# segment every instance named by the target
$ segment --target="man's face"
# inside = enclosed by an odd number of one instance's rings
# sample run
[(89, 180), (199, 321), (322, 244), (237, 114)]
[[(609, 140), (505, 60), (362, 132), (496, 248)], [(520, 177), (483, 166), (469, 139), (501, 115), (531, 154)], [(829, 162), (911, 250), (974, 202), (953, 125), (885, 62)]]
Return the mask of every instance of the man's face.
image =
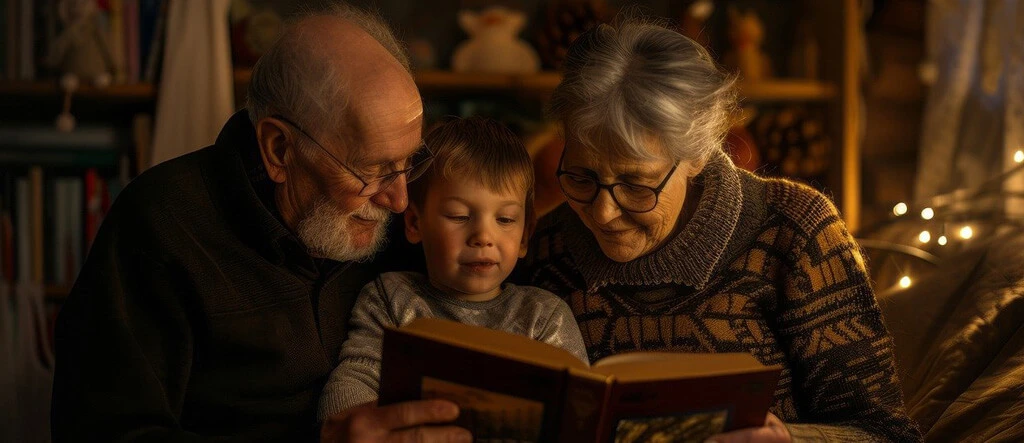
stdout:
[(414, 205), (406, 212), (407, 232), (410, 241), (423, 243), (428, 275), (432, 284), (452, 296), (469, 301), (489, 300), (500, 293), (501, 285), (513, 269), (519, 257), (525, 256), (526, 248), (523, 236), (526, 223), (525, 190), (512, 193), (496, 192), (469, 178), (431, 181), (421, 209)]
[(293, 172), (283, 186), (283, 199), (296, 213), (294, 229), (312, 255), (344, 261), (365, 259), (374, 254), (384, 242), (389, 212), (401, 212), (406, 208), (406, 176), (400, 175), (389, 185), (370, 195), (366, 191), (373, 191), (380, 177), (409, 167), (409, 158), (421, 148), (421, 105), (416, 94), (406, 107), (377, 100), (354, 103), (350, 106), (362, 105), (339, 129), (330, 130), (322, 125), (312, 130), (302, 130), (290, 124), (295, 142)]

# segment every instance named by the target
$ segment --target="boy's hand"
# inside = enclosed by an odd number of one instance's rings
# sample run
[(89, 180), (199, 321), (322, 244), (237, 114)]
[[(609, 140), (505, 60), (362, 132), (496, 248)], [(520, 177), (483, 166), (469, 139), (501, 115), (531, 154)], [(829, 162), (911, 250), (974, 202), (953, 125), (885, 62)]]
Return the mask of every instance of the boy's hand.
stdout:
[(442, 400), (427, 400), (398, 403), (378, 408), (373, 402), (351, 408), (326, 419), (321, 427), (321, 442), (417, 442), (472, 442), (471, 434), (465, 429), (453, 426), (423, 426), (430, 424), (446, 423), (455, 420), (459, 414), (458, 407), (453, 403)]

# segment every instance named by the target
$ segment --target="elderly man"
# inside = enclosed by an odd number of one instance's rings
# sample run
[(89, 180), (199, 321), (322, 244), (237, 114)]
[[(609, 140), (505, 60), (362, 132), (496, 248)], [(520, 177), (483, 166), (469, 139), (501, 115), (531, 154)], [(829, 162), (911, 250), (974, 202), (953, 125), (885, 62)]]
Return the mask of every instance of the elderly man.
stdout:
[[(108, 215), (57, 323), (57, 359), (52, 415), (54, 441), (194, 441), (223, 436), (244, 441), (313, 439), (320, 429), (314, 418), (318, 397), (328, 374), (335, 367), (356, 293), (376, 272), (366, 261), (381, 246), (389, 213), (403, 211), (407, 205), (406, 182), (418, 176), (431, 155), (421, 142), (422, 105), (402, 48), (380, 20), (357, 10), (341, 7), (298, 17), (254, 69), (247, 110), (230, 118), (213, 146), (160, 165), (139, 176), (121, 195)], [(451, 402), (433, 401), (380, 407), (365, 405), (326, 420), (321, 433), (324, 440), (469, 441), (466, 430), (421, 425), (451, 421), (459, 412)]]

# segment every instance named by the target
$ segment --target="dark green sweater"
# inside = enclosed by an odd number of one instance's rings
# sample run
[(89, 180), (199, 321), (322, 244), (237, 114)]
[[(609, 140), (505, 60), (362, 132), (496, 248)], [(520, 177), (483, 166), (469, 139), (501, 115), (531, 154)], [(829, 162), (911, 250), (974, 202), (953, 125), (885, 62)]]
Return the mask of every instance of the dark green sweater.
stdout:
[(529, 246), (529, 255), (517, 270), (520, 283), (537, 285), (563, 297), (574, 311), (592, 362), (611, 354), (641, 350), (666, 350), (688, 352), (748, 352), (763, 362), (784, 367), (771, 411), (787, 422), (794, 437), (822, 441), (915, 441), (921, 438), (914, 422), (906, 415), (894, 363), (891, 337), (885, 328), (860, 253), (832, 204), (821, 193), (789, 181), (762, 179), (735, 168), (724, 156), (718, 156), (696, 179), (696, 186), (703, 189), (696, 212), (685, 227), (661, 249), (624, 264), (606, 258), (592, 234), (566, 204), (541, 220)]
[(57, 362), (53, 394), (52, 425), (54, 441), (195, 441), (210, 437), (233, 437), (239, 441), (270, 440), (297, 441), (315, 435), (315, 412), (320, 391), (337, 362), (351, 308), (360, 288), (372, 279), (369, 266), (316, 260), (307, 255), (299, 240), (276, 218), (265, 177), (261, 177), (254, 131), (244, 112), (236, 114), (224, 128), (215, 145), (154, 167), (139, 176), (120, 194), (106, 218), (57, 323), (56, 348)]

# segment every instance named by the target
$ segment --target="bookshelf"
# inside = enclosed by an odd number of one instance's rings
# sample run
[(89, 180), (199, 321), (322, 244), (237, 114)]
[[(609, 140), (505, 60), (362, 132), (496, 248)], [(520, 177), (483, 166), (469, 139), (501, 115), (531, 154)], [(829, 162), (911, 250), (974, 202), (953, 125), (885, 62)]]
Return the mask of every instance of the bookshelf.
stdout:
[[(143, 102), (155, 101), (157, 91), (156, 87), (149, 83), (135, 83), (131, 84), (115, 84), (101, 89), (91, 85), (84, 84), (73, 94), (77, 98)], [(42, 99), (56, 97), (62, 97), (64, 93), (60, 89), (56, 80), (52, 81), (0, 81), (0, 98), (6, 100), (29, 99)]]
[[(859, 139), (859, 50), (857, 46), (860, 36), (859, 9), (857, 0), (843, 0), (835, 2), (803, 2), (792, 0), (792, 8), (804, 8), (815, 16), (815, 31), (821, 40), (821, 73), (816, 79), (774, 78), (758, 82), (740, 81), (739, 92), (743, 103), (771, 106), (790, 104), (805, 104), (825, 110), (827, 131), (832, 142), (831, 164), (828, 182), (823, 184), (830, 189), (848, 225), (855, 231), (859, 222), (861, 175)], [(491, 97), (511, 98), (539, 109), (562, 79), (558, 72), (547, 71), (529, 75), (510, 75), (459, 73), (436, 69), (415, 71), (415, 80), (426, 99), (453, 102), (466, 98)], [(132, 133), (135, 117), (140, 114), (152, 116), (159, 90), (156, 84), (141, 82), (114, 85), (98, 88), (85, 84), (74, 94), (72, 110), (81, 121), (106, 122)], [(10, 124), (33, 123), (51, 124), (58, 111), (64, 95), (54, 80), (0, 81), (0, 119)], [(236, 69), (233, 74), (237, 103), (242, 104), (251, 73), (248, 69)], [(138, 159), (137, 149), (144, 145), (131, 136), (122, 148)], [(67, 284), (49, 283), (47, 294), (58, 296), (69, 289)]]
[(25, 281), (42, 284), (46, 300), (59, 306), (68, 294), (87, 253), (87, 245), (117, 192), (139, 169), (136, 163), (149, 145), (158, 88), (148, 83), (116, 84), (102, 89), (83, 84), (71, 98), (71, 110), (77, 121), (75, 131), (61, 134), (53, 125), (65, 99), (56, 79), (29, 81), (0, 81), (0, 148), (0, 186), (3, 192), (0, 218), (9, 217), (10, 223), (1, 223), (0, 233), (11, 239), (4, 247), (2, 260), (4, 277), (13, 282)]

